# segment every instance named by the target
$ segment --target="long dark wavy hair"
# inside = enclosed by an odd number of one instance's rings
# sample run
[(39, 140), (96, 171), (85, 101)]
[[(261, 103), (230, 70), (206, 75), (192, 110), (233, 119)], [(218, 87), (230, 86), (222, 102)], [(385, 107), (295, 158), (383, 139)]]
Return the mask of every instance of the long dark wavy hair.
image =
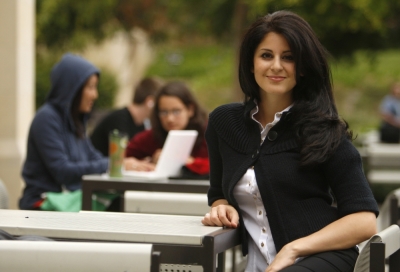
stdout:
[(177, 81), (173, 81), (163, 86), (157, 94), (155, 98), (155, 105), (151, 117), (152, 130), (157, 141), (163, 145), (166, 139), (168, 132), (162, 126), (159, 116), (159, 101), (162, 96), (170, 96), (177, 97), (187, 108), (192, 107), (194, 114), (189, 120), (188, 124), (185, 130), (198, 130), (198, 136), (194, 147), (200, 146), (204, 140), (205, 142), (204, 135), (207, 123), (207, 112), (201, 107), (192, 93), (188, 87), (182, 82)]
[(84, 84), (76, 94), (72, 102), (71, 106), (71, 110), (70, 110), (72, 118), (73, 121), (75, 126), (75, 130), (74, 132), (77, 138), (84, 139), (85, 135), (84, 114), (80, 112), (80, 103), (82, 98), (84, 86), (85, 86)]
[(254, 54), (257, 47), (268, 33), (273, 32), (282, 35), (288, 41), (296, 66), (296, 84), (292, 92), (294, 104), (291, 110), (291, 117), (294, 121), (294, 128), (299, 140), (301, 158), (300, 165), (314, 165), (326, 161), (339, 145), (344, 136), (351, 139), (353, 134), (348, 128), (348, 124), (339, 117), (332, 92), (333, 87), (331, 73), (328, 61), (329, 54), (320, 42), (311, 27), (303, 18), (289, 11), (278, 11), (260, 18), (250, 27), (244, 36), (240, 49), (239, 64), (239, 80), (242, 91), (245, 96), (245, 103), (255, 100), (261, 102), (260, 89), (252, 72)]

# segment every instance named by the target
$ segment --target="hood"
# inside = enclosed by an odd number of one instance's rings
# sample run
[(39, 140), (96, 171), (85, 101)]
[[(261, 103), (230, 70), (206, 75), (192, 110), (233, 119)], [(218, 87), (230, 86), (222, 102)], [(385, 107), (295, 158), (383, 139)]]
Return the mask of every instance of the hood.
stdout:
[(78, 92), (83, 86), (91, 75), (95, 74), (99, 75), (100, 73), (99, 69), (89, 62), (81, 57), (69, 53), (63, 55), (62, 59), (53, 67), (50, 75), (51, 81), (51, 89), (47, 97), (47, 102), (53, 105), (61, 111), (65, 113), (69, 113), (73, 99)]

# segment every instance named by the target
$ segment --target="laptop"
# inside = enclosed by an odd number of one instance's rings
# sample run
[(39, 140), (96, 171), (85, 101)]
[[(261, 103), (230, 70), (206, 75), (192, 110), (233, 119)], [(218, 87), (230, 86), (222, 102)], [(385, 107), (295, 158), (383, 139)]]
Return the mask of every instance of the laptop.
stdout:
[(198, 133), (196, 130), (171, 130), (168, 134), (167, 138), (165, 142), (157, 164), (154, 171), (147, 172), (139, 171), (127, 170), (123, 170), (123, 176), (135, 178), (143, 180), (149, 180), (162, 179), (167, 178), (171, 176), (176, 176), (180, 174), (181, 167), (186, 164), (186, 162), (190, 155), (197, 137)]

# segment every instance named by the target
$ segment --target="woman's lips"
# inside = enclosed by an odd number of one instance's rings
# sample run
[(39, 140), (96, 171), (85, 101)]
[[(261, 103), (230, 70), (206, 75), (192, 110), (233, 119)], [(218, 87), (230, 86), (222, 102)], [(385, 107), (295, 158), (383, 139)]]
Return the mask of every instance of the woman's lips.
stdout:
[(272, 81), (277, 82), (283, 81), (285, 78), (286, 77), (277, 76), (268, 76), (266, 77)]

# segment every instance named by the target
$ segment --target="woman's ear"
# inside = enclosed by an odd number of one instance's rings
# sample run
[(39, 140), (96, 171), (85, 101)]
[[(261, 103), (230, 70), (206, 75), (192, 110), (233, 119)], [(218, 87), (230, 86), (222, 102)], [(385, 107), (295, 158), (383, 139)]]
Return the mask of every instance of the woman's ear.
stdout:
[(149, 96), (145, 99), (145, 103), (144, 103), (147, 107), (151, 109), (152, 108), (154, 107), (154, 96)]

